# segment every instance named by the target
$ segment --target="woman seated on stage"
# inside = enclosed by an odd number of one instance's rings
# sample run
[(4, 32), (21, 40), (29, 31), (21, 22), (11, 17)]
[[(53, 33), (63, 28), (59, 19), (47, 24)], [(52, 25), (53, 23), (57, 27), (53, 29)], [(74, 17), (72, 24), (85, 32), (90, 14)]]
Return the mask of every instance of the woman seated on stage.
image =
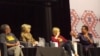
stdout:
[(37, 46), (38, 42), (38, 41), (35, 40), (30, 32), (31, 30), (31, 25), (27, 24), (24, 24), (20, 27), (22, 28), (21, 37), (22, 41), (26, 42), (32, 47), (33, 46)]
[(53, 31), (52, 42), (54, 42), (58, 43), (58, 47), (64, 47), (65, 50), (68, 51), (69, 55), (72, 56), (71, 54), (71, 50), (73, 52), (75, 56), (77, 56), (79, 55), (75, 52), (71, 41), (66, 39), (61, 35), (60, 34), (60, 29), (57, 27), (55, 27), (51, 30)]
[(77, 35), (76, 34), (76, 33), (71, 32), (71, 35), (74, 37), (79, 39), (81, 41), (78, 43), (81, 43), (83, 47), (84, 51), (84, 55), (87, 56), (89, 55), (87, 53), (89, 48), (93, 47), (93, 40), (91, 32), (90, 34), (89, 31), (88, 26), (84, 25), (83, 25), (81, 29), (82, 32)]

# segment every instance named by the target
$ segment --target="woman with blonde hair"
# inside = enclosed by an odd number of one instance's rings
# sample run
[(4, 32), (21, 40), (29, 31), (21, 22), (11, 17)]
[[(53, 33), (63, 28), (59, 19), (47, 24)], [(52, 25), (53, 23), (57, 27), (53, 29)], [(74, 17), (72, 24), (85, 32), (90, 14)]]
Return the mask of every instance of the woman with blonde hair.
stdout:
[(65, 39), (65, 37), (64, 37), (60, 34), (61, 32), (60, 33), (60, 28), (56, 27), (53, 27), (52, 31), (53, 35), (51, 39), (53, 43), (54, 42), (58, 43), (58, 47), (64, 47), (64, 48), (67, 52), (68, 50), (69, 56), (72, 56), (71, 51), (74, 53), (74, 56), (78, 56), (78, 55), (75, 51), (73, 47), (72, 42), (69, 40)]
[(53, 27), (52, 31), (53, 33), (52, 40), (53, 42), (57, 42), (59, 47), (60, 45), (61, 47), (60, 43), (62, 43), (63, 41), (63, 43), (67, 41), (67, 39), (66, 39), (61, 35), (60, 34), (60, 29), (57, 27)]
[(22, 30), (21, 35), (22, 41), (26, 42), (33, 46), (36, 46), (38, 43), (39, 42), (35, 40), (30, 32), (31, 30), (31, 25), (27, 24), (22, 24), (21, 27)]

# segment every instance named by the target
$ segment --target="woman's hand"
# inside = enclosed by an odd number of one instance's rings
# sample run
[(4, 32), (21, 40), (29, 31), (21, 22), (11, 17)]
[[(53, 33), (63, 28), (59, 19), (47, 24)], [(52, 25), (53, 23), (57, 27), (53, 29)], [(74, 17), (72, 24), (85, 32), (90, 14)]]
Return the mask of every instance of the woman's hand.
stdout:
[(33, 46), (37, 46), (39, 42), (37, 41), (36, 40), (33, 44)]
[(38, 44), (38, 41), (35, 41), (35, 44)]
[(72, 31), (70, 33), (71, 37), (72, 36), (76, 38), (77, 38), (77, 34)]
[(60, 38), (56, 38), (60, 41), (58, 42), (60, 42), (64, 41)]
[(16, 46), (20, 45), (20, 42), (18, 40), (16, 44), (15, 42), (15, 46)]
[(83, 36), (91, 43), (93, 43), (93, 40), (89, 37), (88, 33)]
[(74, 56), (79, 56), (79, 55), (75, 53)]
[(55, 39), (57, 39), (60, 34), (60, 32), (57, 32), (57, 36), (56, 34)]

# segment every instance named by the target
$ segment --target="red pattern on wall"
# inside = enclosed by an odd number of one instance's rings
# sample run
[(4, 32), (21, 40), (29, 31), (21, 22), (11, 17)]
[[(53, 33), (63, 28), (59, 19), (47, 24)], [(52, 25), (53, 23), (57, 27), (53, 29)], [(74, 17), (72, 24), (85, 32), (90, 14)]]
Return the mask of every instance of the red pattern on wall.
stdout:
[(95, 31), (95, 27), (97, 23), (97, 18), (94, 13), (95, 12), (91, 11), (85, 10), (83, 14), (81, 19), (83, 23), (89, 27), (89, 30), (93, 35), (95, 38), (97, 34), (97, 32)]
[(83, 21), (81, 22), (89, 27), (90, 34), (91, 32), (93, 35), (93, 37), (97, 38), (99, 36), (100, 37), (98, 32), (97, 34), (95, 27), (96, 27), (98, 22), (100, 22), (100, 19), (98, 19), (93, 11), (87, 10), (84, 11), (82, 17), (80, 19), (79, 17), (75, 10), (73, 9), (72, 8), (70, 14), (71, 12), (71, 23), (72, 31), (76, 33), (78, 33), (78, 30), (80, 30), (80, 29), (76, 29), (76, 27), (79, 23), (79, 21)]
[(74, 9), (72, 9), (70, 13), (71, 13), (71, 29), (74, 33), (78, 33), (76, 29), (76, 25), (78, 24), (79, 20), (80, 20), (78, 15)]

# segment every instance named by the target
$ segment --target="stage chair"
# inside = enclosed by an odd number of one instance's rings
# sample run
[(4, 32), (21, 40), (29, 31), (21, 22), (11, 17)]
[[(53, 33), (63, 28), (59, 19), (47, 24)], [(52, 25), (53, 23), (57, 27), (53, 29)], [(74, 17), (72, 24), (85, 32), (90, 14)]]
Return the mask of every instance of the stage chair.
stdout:
[(0, 44), (1, 56), (8, 56), (7, 51), (7, 46), (5, 44), (1, 43)]

